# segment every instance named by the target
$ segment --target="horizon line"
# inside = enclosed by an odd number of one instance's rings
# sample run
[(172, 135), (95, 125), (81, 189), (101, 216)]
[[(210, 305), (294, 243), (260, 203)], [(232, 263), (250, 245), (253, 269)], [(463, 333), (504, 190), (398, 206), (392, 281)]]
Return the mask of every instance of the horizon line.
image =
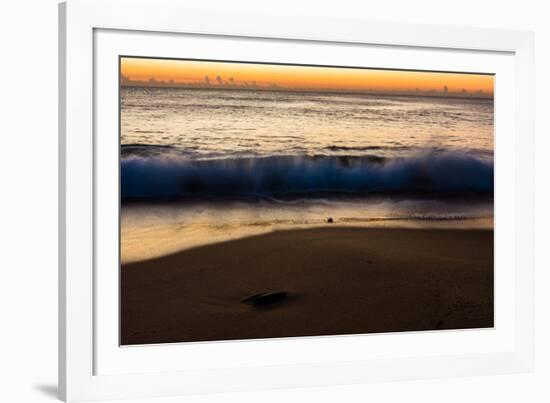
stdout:
[(358, 90), (346, 89), (342, 89), (295, 87), (285, 87), (274, 85), (253, 86), (224, 84), (208, 85), (202, 82), (196, 83), (171, 83), (163, 81), (146, 81), (125, 79), (120, 81), (120, 88), (163, 88), (193, 90), (213, 90), (236, 91), (254, 91), (300, 93), (334, 94), (349, 95), (373, 95), (431, 97), (462, 99), (475, 99), (494, 100), (494, 94), (482, 92), (444, 91), (439, 91), (435, 89), (429, 90), (395, 90), (357, 89)]

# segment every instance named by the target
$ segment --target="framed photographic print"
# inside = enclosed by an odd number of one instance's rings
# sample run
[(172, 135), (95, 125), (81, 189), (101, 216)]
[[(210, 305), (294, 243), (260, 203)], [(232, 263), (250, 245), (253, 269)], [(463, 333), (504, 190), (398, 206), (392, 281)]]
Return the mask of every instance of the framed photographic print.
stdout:
[(140, 397), (525, 371), (532, 369), (533, 207), (532, 34), (527, 32), (321, 19), (299, 16), (236, 15), (230, 18), (187, 9), (176, 1), (103, 1), (73, 0), (60, 5), (60, 390), (64, 400)]

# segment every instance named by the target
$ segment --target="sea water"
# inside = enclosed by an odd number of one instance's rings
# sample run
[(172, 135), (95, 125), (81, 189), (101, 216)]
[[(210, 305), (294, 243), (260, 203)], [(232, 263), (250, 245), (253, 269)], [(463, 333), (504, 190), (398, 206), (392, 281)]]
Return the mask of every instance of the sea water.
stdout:
[(141, 260), (192, 247), (281, 229), (306, 228), (325, 225), (443, 227), (493, 227), (493, 101), (485, 99), (267, 91), (122, 87), (121, 92), (121, 262)]

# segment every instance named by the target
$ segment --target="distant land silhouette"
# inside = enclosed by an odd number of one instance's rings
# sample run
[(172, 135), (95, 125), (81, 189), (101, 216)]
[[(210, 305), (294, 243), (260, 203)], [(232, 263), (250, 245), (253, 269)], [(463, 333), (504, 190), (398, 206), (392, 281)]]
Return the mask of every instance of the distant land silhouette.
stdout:
[(493, 94), (480, 91), (468, 91), (463, 88), (459, 90), (451, 90), (446, 85), (442, 88), (434, 88), (427, 90), (416, 88), (409, 90), (380, 90), (372, 88), (357, 89), (341, 88), (343, 89), (325, 88), (299, 87), (287, 87), (279, 85), (275, 83), (258, 83), (254, 81), (249, 82), (245, 81), (239, 81), (232, 77), (223, 78), (220, 74), (212, 78), (206, 74), (203, 81), (188, 82), (169, 80), (157, 80), (154, 76), (146, 80), (136, 80), (122, 74), (120, 76), (120, 83), (121, 87), (155, 88), (174, 88), (189, 89), (234, 90), (272, 91), (295, 92), (329, 93), (352, 94), (364, 94), (408, 96), (442, 97), (465, 98), (493, 99)]

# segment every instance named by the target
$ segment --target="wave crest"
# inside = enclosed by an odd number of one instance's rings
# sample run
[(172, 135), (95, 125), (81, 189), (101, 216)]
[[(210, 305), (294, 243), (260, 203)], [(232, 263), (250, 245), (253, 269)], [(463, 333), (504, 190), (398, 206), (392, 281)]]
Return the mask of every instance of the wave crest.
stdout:
[(142, 199), (172, 199), (215, 196), (244, 197), (257, 196), (262, 197), (291, 195), (312, 196), (322, 194), (356, 194), (365, 195), (385, 193), (445, 195), (450, 194), (493, 193), (493, 162), (461, 153), (427, 153), (411, 157), (391, 158), (372, 156), (281, 156), (204, 160), (192, 160), (170, 156), (144, 156), (134, 155), (121, 159), (121, 195), (123, 200)]

